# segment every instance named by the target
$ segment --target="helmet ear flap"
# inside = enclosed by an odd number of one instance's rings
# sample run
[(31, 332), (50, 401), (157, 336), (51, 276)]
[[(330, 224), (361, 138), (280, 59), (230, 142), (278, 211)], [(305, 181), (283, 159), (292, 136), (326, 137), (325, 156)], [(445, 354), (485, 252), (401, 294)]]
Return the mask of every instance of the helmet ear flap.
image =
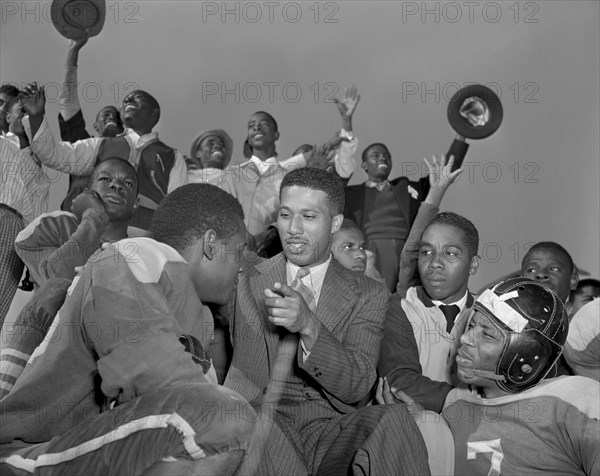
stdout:
[(542, 334), (535, 330), (511, 335), (509, 347), (511, 350), (508, 354), (504, 354), (498, 364), (498, 374), (505, 376), (505, 382), (496, 382), (500, 388), (511, 393), (520, 392), (534, 386), (547, 375), (562, 353), (562, 346), (548, 339), (539, 339), (533, 334)]

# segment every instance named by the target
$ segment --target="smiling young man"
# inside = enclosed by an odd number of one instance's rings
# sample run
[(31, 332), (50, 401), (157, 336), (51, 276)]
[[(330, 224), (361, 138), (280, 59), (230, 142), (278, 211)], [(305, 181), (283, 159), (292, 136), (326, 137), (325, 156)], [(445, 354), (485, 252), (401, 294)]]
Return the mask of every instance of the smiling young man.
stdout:
[(468, 289), (468, 280), (478, 269), (480, 258), (477, 253), (479, 241), (477, 229), (468, 219), (451, 212), (444, 212), (437, 215), (425, 229), (420, 240), (418, 266), (422, 285), (409, 288), (405, 298), (400, 294), (394, 294), (390, 300), (378, 368), (380, 376), (386, 377), (390, 385), (403, 391), (428, 410), (439, 412), (448, 393), (457, 383), (454, 366), (454, 358), (458, 342), (474, 300)]
[(111, 157), (119, 157), (132, 163), (138, 175), (140, 204), (131, 221), (131, 225), (148, 230), (155, 210), (166, 194), (187, 182), (187, 169), (184, 159), (178, 151), (159, 141), (157, 132), (152, 132), (160, 117), (160, 107), (155, 98), (145, 91), (139, 90), (133, 91), (122, 100), (121, 118), (126, 128), (124, 134), (116, 137), (92, 138), (78, 141), (73, 144), (55, 140), (44, 117), (45, 101), (44, 89), (30, 84), (26, 89), (31, 98), (23, 104), (28, 114), (23, 121), (32, 149), (43, 163), (49, 167), (71, 174), (80, 175), (89, 175), (96, 164)]
[(392, 157), (387, 147), (379, 142), (368, 146), (362, 153), (362, 167), (369, 178), (363, 184), (346, 187), (346, 203), (344, 215), (355, 222), (362, 231), (367, 240), (369, 248), (376, 256), (376, 267), (385, 279), (389, 290), (393, 292), (398, 281), (399, 259), (402, 249), (418, 211), (420, 204), (425, 198), (429, 189), (429, 181), (427, 176), (417, 182), (413, 182), (404, 177), (388, 180), (392, 165)]
[(223, 171), (230, 163), (233, 150), (233, 142), (227, 132), (221, 129), (212, 130), (200, 132), (193, 141), (190, 152), (190, 157), (186, 159), (188, 170), (188, 183), (210, 183), (218, 186), (219, 182), (222, 178)]
[(212, 315), (205, 303), (226, 304), (234, 293), (246, 240), (242, 207), (232, 196), (209, 184), (190, 184), (175, 190), (162, 201), (153, 218), (153, 239), (147, 237), (126, 239), (107, 246), (77, 275), (53, 324), (63, 337), (44, 341), (36, 350), (14, 388), (0, 403), (0, 468), (4, 474), (115, 474), (139, 475), (174, 474), (233, 474), (248, 447), (256, 418), (253, 409), (235, 392), (216, 385), (206, 351), (212, 337)]
[[(332, 234), (340, 228), (343, 218), (344, 189), (340, 179), (316, 167), (291, 171), (282, 181), (277, 226), (283, 249), (282, 253), (269, 260), (260, 260), (248, 263), (240, 277), (230, 323), (234, 358), (224, 384), (241, 394), (255, 407), (268, 414), (275, 422), (267, 437), (263, 453), (260, 446), (254, 448), (259, 468), (244, 468), (243, 474), (396, 474), (427, 474), (427, 457), (420, 434), (402, 406), (360, 408), (360, 403), (373, 386), (388, 294), (383, 285), (343, 267), (331, 255)], [(287, 354), (290, 360), (281, 370), (278, 365), (282, 354)], [(274, 392), (279, 397), (272, 402)]]
[[(59, 111), (58, 118), (61, 140), (73, 143), (91, 137), (86, 129), (86, 125), (79, 100), (78, 87), (78, 61), (80, 49), (88, 42), (88, 36), (86, 32), (80, 37), (69, 41), (65, 70), (65, 75), (59, 100)], [(114, 137), (124, 132), (124, 127), (120, 117), (120, 113), (117, 107), (110, 105), (100, 109), (96, 116), (93, 128), (98, 137)], [(72, 202), (84, 189), (88, 180), (88, 176), (69, 175), (69, 189), (61, 205), (61, 210), (70, 211)]]

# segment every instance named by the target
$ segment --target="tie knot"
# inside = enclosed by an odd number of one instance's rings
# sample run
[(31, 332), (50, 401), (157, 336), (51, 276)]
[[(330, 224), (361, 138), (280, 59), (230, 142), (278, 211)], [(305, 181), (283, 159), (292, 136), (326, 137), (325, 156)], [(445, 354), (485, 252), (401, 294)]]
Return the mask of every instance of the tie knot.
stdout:
[(295, 288), (299, 283), (301, 279), (310, 274), (310, 270), (308, 268), (302, 267), (300, 268), (299, 268), (295, 277), (293, 281), (292, 287)]
[(440, 305), (439, 307), (446, 319), (447, 323), (447, 332), (450, 333), (454, 325), (455, 319), (459, 313), (460, 309), (458, 305), (452, 304), (454, 305)]

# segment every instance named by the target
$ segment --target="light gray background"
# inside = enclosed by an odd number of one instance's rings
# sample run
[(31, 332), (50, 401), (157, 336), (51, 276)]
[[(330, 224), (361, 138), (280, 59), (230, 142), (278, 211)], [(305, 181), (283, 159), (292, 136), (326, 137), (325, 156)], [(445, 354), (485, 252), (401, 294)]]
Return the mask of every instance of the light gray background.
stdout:
[[(472, 291), (518, 268), (527, 246), (539, 240), (556, 240), (569, 250), (578, 266), (596, 277), (600, 276), (599, 161), (599, 33), (600, 1), (477, 2), (237, 2), (165, 1), (120, 2), (108, 0), (105, 28), (82, 49), (79, 62), (80, 98), (89, 126), (101, 105), (118, 104), (134, 83), (157, 97), (163, 110), (158, 129), (163, 140), (187, 154), (195, 133), (206, 128), (225, 128), (235, 141), (234, 162), (240, 161), (247, 120), (254, 111), (264, 108), (278, 119), (281, 135), (277, 151), (287, 157), (299, 144), (325, 141), (338, 129), (339, 118), (335, 105), (325, 101), (336, 90), (339, 98), (347, 85), (356, 84), (362, 97), (354, 121), (360, 150), (378, 140), (388, 144), (393, 156), (392, 178), (403, 174), (417, 180), (423, 156), (446, 151), (454, 137), (445, 117), (448, 99), (458, 87), (473, 81), (489, 85), (501, 95), (505, 116), (499, 132), (484, 141), (473, 141), (465, 162), (469, 164), (459, 183), (451, 188), (442, 206), (470, 218), (480, 231), (482, 265), (470, 283)], [(49, 23), (49, 2), (2, 2), (0, 74), (1, 82), (37, 81), (48, 85), (48, 115), (53, 128), (57, 133), (57, 91), (62, 80), (67, 41)], [(66, 177), (58, 177), (51, 190), (50, 210), (57, 208), (66, 190)], [(11, 314), (30, 297), (20, 291)], [(360, 169), (350, 183), (358, 183), (367, 178)]]

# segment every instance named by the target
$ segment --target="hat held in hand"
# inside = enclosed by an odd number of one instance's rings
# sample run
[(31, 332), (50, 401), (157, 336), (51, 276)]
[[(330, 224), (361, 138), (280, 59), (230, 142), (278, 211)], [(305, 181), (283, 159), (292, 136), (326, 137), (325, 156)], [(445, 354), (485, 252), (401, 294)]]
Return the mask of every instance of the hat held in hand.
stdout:
[(51, 8), (51, 18), (55, 27), (61, 35), (69, 39), (75, 40), (82, 37), (86, 29), (89, 30), (88, 37), (98, 36), (104, 25), (106, 10), (105, 0), (53, 0)]

